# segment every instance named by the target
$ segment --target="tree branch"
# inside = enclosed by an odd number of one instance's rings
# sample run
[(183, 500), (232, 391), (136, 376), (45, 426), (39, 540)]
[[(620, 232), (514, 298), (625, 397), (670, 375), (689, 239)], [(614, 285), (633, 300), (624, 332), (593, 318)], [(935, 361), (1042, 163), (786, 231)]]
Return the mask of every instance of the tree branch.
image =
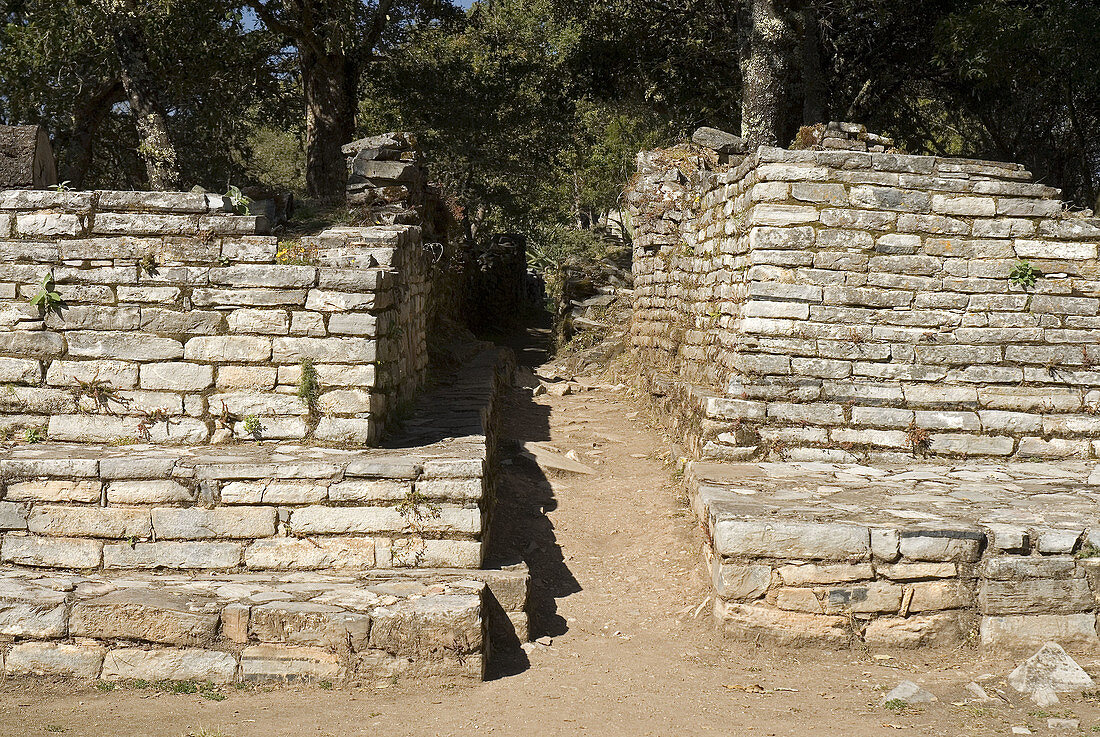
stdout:
[(261, 0), (245, 0), (245, 4), (254, 11), (267, 28), (283, 35), (309, 47), (318, 57), (325, 58), (325, 51), (314, 34), (309, 33), (302, 27), (292, 23), (278, 19)]

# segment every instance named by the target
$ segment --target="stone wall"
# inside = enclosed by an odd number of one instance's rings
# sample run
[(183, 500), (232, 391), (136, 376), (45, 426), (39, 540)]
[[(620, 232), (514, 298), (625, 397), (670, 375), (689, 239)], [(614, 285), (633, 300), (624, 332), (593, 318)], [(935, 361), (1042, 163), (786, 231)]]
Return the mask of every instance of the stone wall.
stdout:
[[(721, 167), (707, 150), (692, 148), (642, 155), (636, 185), (628, 192), (635, 247), (634, 343), (646, 373), (695, 451), (710, 458), (733, 459), (769, 453), (787, 459), (899, 459), (913, 454), (955, 456), (1096, 457), (1100, 448), (1100, 370), (1100, 260), (1100, 221), (1065, 211), (1057, 190), (1033, 181), (1018, 165), (869, 151), (889, 141), (831, 128), (823, 133), (832, 150), (788, 150), (766, 147)], [(1041, 274), (1032, 285), (1009, 279), (1024, 263)]]
[[(191, 193), (9, 191), (0, 193), (0, 378), (0, 428), (7, 437), (83, 442), (146, 442), (191, 444), (258, 439), (309, 439), (324, 443), (374, 443), (388, 407), (419, 385), (423, 334), (417, 310), (422, 301), (418, 228), (406, 225), (328, 231), (308, 245), (281, 252), (275, 238), (263, 235), (263, 218), (233, 214), (223, 197)], [(34, 302), (46, 277), (60, 301)]]
[(1068, 649), (1096, 652), (1100, 647), (1097, 629), (1100, 595), (1100, 536), (1095, 528), (1095, 491), (1100, 478), (1092, 462), (1024, 463), (952, 462), (913, 469), (912, 464), (868, 467), (854, 464), (798, 463), (689, 464), (687, 472), (694, 509), (706, 534), (703, 550), (714, 591), (716, 621), (733, 637), (801, 645), (858, 643), (873, 647), (956, 646), (973, 643), (989, 649), (1033, 650), (1052, 639)]

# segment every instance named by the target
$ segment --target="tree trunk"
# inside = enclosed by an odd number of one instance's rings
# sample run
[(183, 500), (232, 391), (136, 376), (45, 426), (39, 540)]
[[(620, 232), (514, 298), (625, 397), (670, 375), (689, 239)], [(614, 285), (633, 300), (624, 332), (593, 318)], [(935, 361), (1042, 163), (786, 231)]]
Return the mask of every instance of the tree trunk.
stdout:
[(790, 79), (798, 46), (796, 29), (788, 0), (743, 0), (745, 5), (741, 27), (741, 65), (743, 81), (742, 106), (742, 135), (750, 151), (762, 145), (779, 145), (788, 108)]
[(145, 38), (140, 23), (141, 12), (132, 0), (106, 3), (114, 44), (120, 65), (122, 82), (133, 114), (140, 141), (138, 151), (144, 161), (151, 189), (155, 191), (177, 190), (181, 186), (177, 155), (168, 132), (166, 116), (158, 94), (160, 84), (152, 70)]
[(87, 175), (93, 161), (95, 139), (102, 121), (116, 103), (127, 99), (121, 81), (116, 80), (103, 87), (75, 111), (73, 118), (73, 128), (68, 141), (64, 147), (64, 159), (60, 180), (68, 182), (73, 189), (84, 189)]
[(800, 14), (802, 36), (801, 50), (803, 77), (803, 90), (802, 121), (803, 125), (811, 125), (828, 121), (827, 86), (821, 43), (821, 37), (819, 21), (811, 8), (803, 8)]
[(355, 113), (358, 97), (358, 69), (356, 64), (341, 53), (331, 53), (321, 56), (305, 46), (299, 49), (306, 104), (306, 188), (308, 196), (326, 201), (338, 201), (344, 197), (347, 177), (346, 163), (340, 147), (354, 139), (355, 131)]

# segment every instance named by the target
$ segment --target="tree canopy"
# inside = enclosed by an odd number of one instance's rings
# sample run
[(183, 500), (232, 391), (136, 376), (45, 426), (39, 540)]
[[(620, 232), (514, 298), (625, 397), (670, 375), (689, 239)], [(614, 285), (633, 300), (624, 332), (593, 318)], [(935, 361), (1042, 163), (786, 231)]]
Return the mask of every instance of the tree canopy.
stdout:
[[(339, 146), (351, 137), (400, 128), (417, 131), (436, 175), (462, 214), (471, 240), (502, 230), (525, 230), (548, 242), (582, 243), (594, 224), (614, 211), (638, 150), (682, 139), (700, 124), (741, 131), (743, 100), (759, 93), (761, 69), (770, 69), (782, 98), (773, 105), (774, 139), (786, 145), (800, 124), (850, 119), (894, 137), (908, 151), (1020, 161), (1083, 207), (1095, 203), (1100, 183), (1100, 6), (1087, 0), (745, 0), (614, 0), (604, 3), (540, 0), (481, 0), (465, 11), (443, 0), (168, 0), (133, 4), (119, 0), (6, 0), (0, 34), (0, 122), (42, 123), (52, 135), (63, 177), (77, 186), (140, 188), (156, 185), (133, 86), (126, 83), (129, 63), (117, 44), (119, 8), (129, 9), (168, 137), (175, 150), (181, 186), (225, 187), (228, 183), (289, 187), (311, 197), (333, 197), (343, 186)], [(751, 21), (761, 8), (784, 20), (783, 36), (771, 47), (755, 38)], [(760, 63), (745, 65), (756, 47)]]

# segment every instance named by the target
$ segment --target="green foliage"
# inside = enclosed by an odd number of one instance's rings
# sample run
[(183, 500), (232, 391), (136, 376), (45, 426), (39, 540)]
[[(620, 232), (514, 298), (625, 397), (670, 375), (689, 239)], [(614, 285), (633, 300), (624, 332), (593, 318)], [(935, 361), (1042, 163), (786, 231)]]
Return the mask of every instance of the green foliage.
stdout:
[(52, 310), (57, 310), (60, 306), (62, 302), (61, 296), (56, 290), (52, 271), (46, 273), (39, 284), (37, 293), (30, 301), (31, 305), (39, 307), (43, 313)]
[(231, 184), (224, 196), (229, 201), (234, 213), (238, 215), (250, 215), (249, 206), (252, 202), (251, 198), (243, 194), (239, 187)]
[(1037, 278), (1042, 274), (1036, 269), (1026, 260), (1020, 260), (1014, 265), (1009, 275), (1009, 282), (1014, 285), (1027, 289), (1034, 288)]
[(884, 708), (893, 711), (898, 711), (898, 712), (906, 710), (910, 705), (902, 699), (890, 699), (884, 703)]
[(242, 427), (245, 433), (255, 439), (259, 439), (263, 429), (263, 425), (260, 419), (252, 415), (248, 415), (243, 418)]
[(45, 437), (45, 430), (42, 428), (26, 428), (24, 432), (24, 439), (27, 444), (37, 444), (42, 442)]
[(300, 360), (300, 375), (297, 387), (297, 396), (311, 411), (315, 413), (321, 392), (321, 387), (317, 371), (309, 358)]

